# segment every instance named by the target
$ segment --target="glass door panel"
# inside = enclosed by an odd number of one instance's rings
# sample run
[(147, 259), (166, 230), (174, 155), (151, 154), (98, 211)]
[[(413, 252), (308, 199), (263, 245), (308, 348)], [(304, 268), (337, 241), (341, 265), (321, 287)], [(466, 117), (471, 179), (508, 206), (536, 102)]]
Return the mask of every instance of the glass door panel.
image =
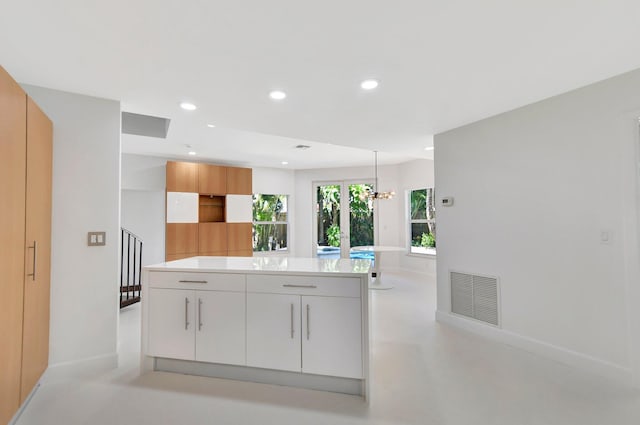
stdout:
[[(324, 182), (315, 184), (315, 217), (316, 233), (315, 248), (316, 256), (320, 258), (368, 258), (373, 259), (373, 252), (365, 251), (351, 251), (351, 247), (360, 246), (374, 245), (374, 220), (373, 201), (366, 196), (373, 190), (373, 184), (369, 182), (342, 182)], [(348, 208), (341, 204), (348, 201)]]
[(316, 241), (316, 255), (320, 258), (341, 258), (342, 235), (340, 226), (341, 220), (341, 198), (342, 184), (318, 184), (316, 187), (316, 222), (317, 226)]
[[(353, 183), (348, 185), (349, 191), (349, 247), (353, 247), (374, 245), (374, 219), (373, 200), (366, 196), (373, 191), (373, 184), (363, 183)], [(372, 251), (353, 251), (349, 250), (349, 258), (365, 258), (373, 260), (374, 254)]]

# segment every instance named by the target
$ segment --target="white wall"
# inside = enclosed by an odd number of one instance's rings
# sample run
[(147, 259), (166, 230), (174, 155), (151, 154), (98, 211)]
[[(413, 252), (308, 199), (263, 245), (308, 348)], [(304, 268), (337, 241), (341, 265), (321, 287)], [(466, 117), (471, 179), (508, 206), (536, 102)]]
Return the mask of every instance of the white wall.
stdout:
[(122, 190), (121, 217), (122, 227), (134, 233), (143, 239), (143, 254), (142, 265), (156, 264), (165, 261), (165, 214), (166, 158), (128, 154), (122, 154), (121, 186)]
[(121, 226), (138, 236), (143, 240), (142, 266), (165, 262), (165, 191), (122, 190), (121, 195)]
[[(639, 296), (637, 218), (637, 171), (638, 111), (640, 107), (640, 72), (636, 71), (435, 136), (435, 173), (438, 200), (445, 196), (454, 196), (455, 202), (451, 208), (438, 208), (438, 317), (451, 322), (448, 271), (456, 270), (500, 277), (502, 308), (502, 330), (497, 333), (488, 327), (473, 327), (476, 332), (491, 333), (507, 342), (622, 379), (629, 378), (631, 369), (638, 370), (640, 329), (638, 313)], [(611, 241), (605, 244), (600, 241), (603, 230), (609, 233)]]
[[(118, 102), (25, 85), (24, 89), (34, 99), (54, 123), (53, 157), (52, 254), (51, 283), (50, 366), (85, 361), (91, 361), (114, 365), (117, 359), (117, 326), (119, 273), (120, 141), (120, 106)], [(106, 247), (87, 247), (87, 231), (106, 231)]]

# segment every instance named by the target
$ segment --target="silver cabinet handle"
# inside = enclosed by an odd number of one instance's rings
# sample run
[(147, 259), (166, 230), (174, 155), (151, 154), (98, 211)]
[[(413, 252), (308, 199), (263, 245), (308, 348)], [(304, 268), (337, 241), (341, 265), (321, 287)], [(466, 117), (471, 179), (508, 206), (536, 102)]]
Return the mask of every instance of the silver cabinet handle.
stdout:
[(34, 246), (29, 246), (28, 249), (32, 249), (34, 250), (33, 257), (33, 272), (26, 275), (32, 277), (32, 281), (36, 281), (36, 275), (37, 255), (37, 241), (34, 240), (33, 245)]
[(309, 304), (306, 305), (307, 321), (307, 340), (309, 340), (310, 334), (310, 308)]
[(202, 318), (201, 314), (202, 310), (202, 303), (203, 305), (202, 299), (199, 298), (198, 300), (199, 304), (198, 309), (198, 330), (200, 331), (202, 327)]
[(189, 301), (187, 297), (185, 297), (185, 330), (188, 330), (189, 323), (188, 318), (188, 307)]
[(291, 339), (295, 338), (294, 337), (294, 305), (295, 304), (291, 303), (290, 308), (290, 327)]
[(317, 286), (315, 285), (304, 285), (288, 284), (284, 284), (281, 286), (286, 287), (303, 288), (317, 288)]
[(179, 283), (195, 283), (204, 284), (209, 283), (205, 280), (179, 280)]

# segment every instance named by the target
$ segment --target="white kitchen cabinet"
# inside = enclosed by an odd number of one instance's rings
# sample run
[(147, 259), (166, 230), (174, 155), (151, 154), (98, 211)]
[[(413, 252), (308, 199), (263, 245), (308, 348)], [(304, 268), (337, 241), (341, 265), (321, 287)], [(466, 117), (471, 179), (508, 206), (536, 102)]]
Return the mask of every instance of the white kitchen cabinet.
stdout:
[(217, 363), (241, 365), (246, 364), (245, 355), (245, 292), (196, 291), (197, 316), (194, 324), (195, 334), (195, 359), (199, 361)]
[(247, 365), (256, 367), (359, 379), (363, 379), (361, 313), (360, 298), (291, 295), (281, 294), (247, 293)]
[(277, 258), (194, 257), (145, 267), (143, 283), (142, 320), (142, 371), (156, 370), (282, 385), (359, 395), (368, 398), (369, 388), (368, 260), (340, 260), (328, 262), (317, 259), (288, 257)]
[(195, 291), (189, 290), (150, 288), (148, 294), (149, 321), (148, 334), (148, 353), (153, 356), (189, 360), (195, 360), (195, 335), (194, 331), (195, 321)]
[(149, 297), (149, 311), (150, 325), (148, 331), (148, 350), (151, 356), (239, 365), (245, 365), (245, 294), (238, 292), (203, 291), (155, 288), (150, 288)]
[(362, 351), (361, 308), (359, 298), (312, 296), (301, 296), (302, 320), (302, 372), (314, 374), (363, 379)]
[(301, 322), (300, 311), (300, 295), (288, 295), (257, 293), (247, 293), (247, 366), (301, 372), (300, 326)]

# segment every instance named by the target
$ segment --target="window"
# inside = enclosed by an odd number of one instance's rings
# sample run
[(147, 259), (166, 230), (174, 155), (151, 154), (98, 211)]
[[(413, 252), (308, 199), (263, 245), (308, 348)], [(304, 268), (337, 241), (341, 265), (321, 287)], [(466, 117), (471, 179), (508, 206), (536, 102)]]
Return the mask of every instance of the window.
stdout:
[(272, 251), (286, 251), (288, 243), (288, 218), (287, 195), (253, 194), (253, 252)]
[(421, 189), (411, 190), (409, 198), (410, 228), (409, 230), (411, 239), (410, 252), (420, 254), (436, 254), (436, 232), (435, 211), (434, 188)]

